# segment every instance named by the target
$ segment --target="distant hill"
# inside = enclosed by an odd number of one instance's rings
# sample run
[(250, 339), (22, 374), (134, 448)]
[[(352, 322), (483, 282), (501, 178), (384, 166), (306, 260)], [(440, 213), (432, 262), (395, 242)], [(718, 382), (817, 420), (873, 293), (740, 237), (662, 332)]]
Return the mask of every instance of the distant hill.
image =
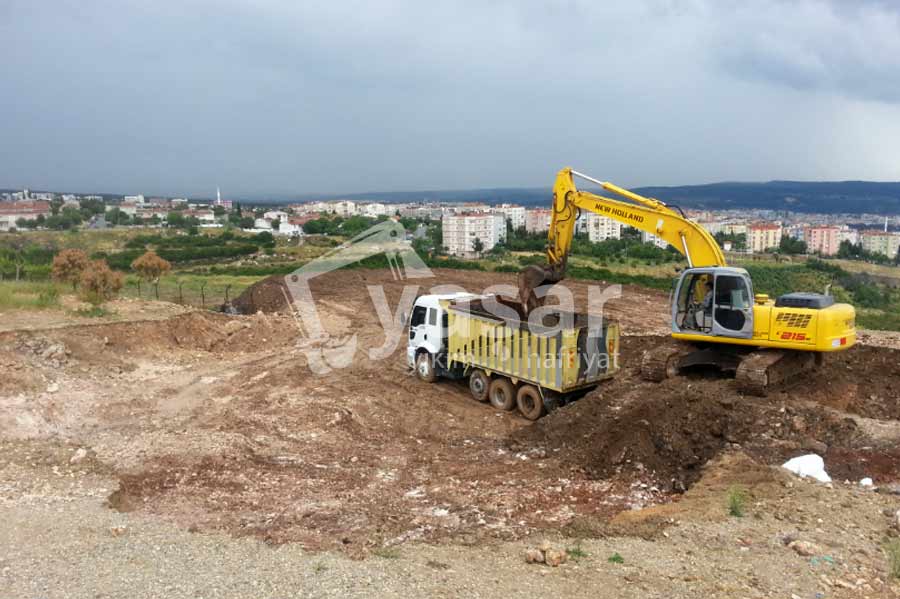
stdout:
[[(900, 182), (867, 182), (863, 181), (825, 182), (772, 181), (764, 183), (729, 182), (699, 185), (664, 187), (659, 186), (635, 188), (635, 192), (686, 208), (725, 209), (764, 209), (782, 211), (829, 213), (866, 213), (900, 215)], [(491, 204), (508, 202), (532, 206), (549, 206), (551, 192), (549, 188), (497, 188), (491, 189), (403, 192), (381, 192), (344, 195), (339, 197), (360, 201), (364, 200), (385, 202), (442, 201), (485, 202)]]
[[(765, 209), (779, 211), (830, 213), (869, 213), (887, 215), (900, 215), (900, 182), (874, 182), (860, 181), (826, 182), (772, 181), (763, 183), (730, 182), (696, 185), (663, 187), (659, 186), (635, 188), (634, 191), (686, 208), (725, 209)], [(248, 194), (230, 199), (248, 203), (273, 204), (322, 199), (344, 199), (398, 203), (426, 201), (504, 203), (514, 203), (530, 206), (550, 206), (551, 188), (487, 188), (483, 189), (376, 192), (348, 194)], [(122, 196), (104, 193), (106, 199)]]

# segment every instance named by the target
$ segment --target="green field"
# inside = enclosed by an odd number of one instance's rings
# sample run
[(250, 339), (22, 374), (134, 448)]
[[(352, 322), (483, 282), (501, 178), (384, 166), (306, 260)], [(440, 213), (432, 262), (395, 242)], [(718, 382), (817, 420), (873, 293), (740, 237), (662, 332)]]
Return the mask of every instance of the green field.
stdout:
[[(211, 230), (192, 237), (181, 231), (161, 229), (138, 229), (70, 232), (43, 231), (0, 237), (0, 309), (53, 307), (61, 294), (71, 290), (48, 281), (53, 253), (64, 248), (81, 248), (94, 257), (103, 257), (126, 274), (123, 296), (156, 299), (179, 303), (215, 309), (257, 281), (272, 274), (286, 274), (325, 253), (343, 241), (342, 237), (311, 236), (302, 244), (279, 239), (266, 241), (234, 231)], [(845, 260), (821, 260), (803, 257), (787, 259), (763, 255), (731, 255), (729, 261), (750, 271), (756, 293), (766, 293), (773, 297), (792, 291), (824, 292), (827, 286), (837, 299), (856, 306), (860, 327), (900, 331), (900, 290), (884, 283), (900, 278), (900, 268)], [(591, 256), (592, 247), (581, 245), (580, 253), (570, 256), (568, 275), (573, 278), (639, 285), (667, 292), (685, 262), (676, 255), (653, 253), (647, 259), (628, 255), (629, 248), (618, 254)], [(480, 260), (462, 260), (419, 250), (428, 266), (489, 271), (518, 272), (523, 266), (544, 262), (542, 251), (493, 251)], [(173, 257), (172, 271), (162, 278), (158, 288), (140, 280), (129, 268), (130, 260), (149, 248)], [(21, 282), (11, 282), (15, 271), (9, 248), (10, 240), (17, 238), (27, 260), (21, 267)], [(385, 256), (373, 256), (355, 267), (387, 268)], [(211, 244), (212, 238), (222, 239)]]

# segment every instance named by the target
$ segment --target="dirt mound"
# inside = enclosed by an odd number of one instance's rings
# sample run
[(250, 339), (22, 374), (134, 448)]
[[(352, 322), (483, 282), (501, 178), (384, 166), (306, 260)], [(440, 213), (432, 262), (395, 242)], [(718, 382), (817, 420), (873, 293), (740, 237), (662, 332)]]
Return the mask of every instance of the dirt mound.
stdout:
[(272, 275), (250, 286), (239, 296), (231, 302), (231, 306), (239, 314), (255, 314), (260, 311), (264, 313), (274, 313), (286, 311), (290, 306), (290, 293), (282, 275)]
[[(829, 366), (818, 373), (799, 378), (791, 388), (763, 398), (743, 396), (731, 380), (692, 375), (658, 384), (641, 381), (635, 368), (586, 396), (583, 400), (555, 412), (514, 436), (514, 444), (544, 447), (564, 454), (572, 465), (597, 479), (646, 471), (664, 490), (685, 490), (699, 478), (703, 465), (727, 449), (740, 447), (753, 458), (772, 465), (806, 450), (825, 454), (826, 465), (847, 478), (863, 475), (867, 468), (861, 452), (871, 451), (872, 440), (865, 438), (855, 418), (822, 405), (850, 404), (840, 407), (862, 415), (894, 413), (897, 398), (887, 392), (898, 384), (895, 350), (863, 347), (829, 359)], [(641, 347), (648, 347), (660, 338), (627, 338), (623, 354), (635, 365)], [(900, 467), (900, 456), (892, 456), (889, 464), (870, 462), (881, 477), (896, 477)]]

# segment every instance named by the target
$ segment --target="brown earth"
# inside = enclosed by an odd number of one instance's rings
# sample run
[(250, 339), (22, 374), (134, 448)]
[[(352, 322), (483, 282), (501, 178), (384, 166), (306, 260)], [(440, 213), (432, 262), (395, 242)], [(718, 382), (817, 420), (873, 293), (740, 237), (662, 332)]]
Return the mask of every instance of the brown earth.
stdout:
[[(470, 399), (464, 383), (443, 381), (429, 386), (411, 377), (404, 363), (404, 338), (388, 360), (371, 360), (364, 350), (385, 342), (366, 287), (381, 284), (391, 306), (396, 306), (406, 281), (394, 281), (387, 270), (339, 271), (313, 279), (312, 288), (329, 342), (357, 334), (358, 348), (349, 367), (320, 376), (311, 372), (308, 355), (319, 341), (302, 338), (294, 318), (261, 296), (254, 317), (192, 312), (159, 321), (148, 320), (0, 334), (0, 444), (10, 450), (27, 444), (30, 457), (59, 455), (62, 446), (86, 449), (80, 470), (113, 475), (120, 483), (107, 499), (111, 509), (157, 516), (193, 531), (219, 531), (281, 543), (298, 543), (310, 550), (337, 549), (358, 557), (376, 548), (417, 540), (469, 544), (526, 537), (536, 532), (647, 533), (645, 514), (673, 514), (674, 506), (722, 505), (724, 489), (735, 483), (752, 487), (756, 498), (775, 497), (785, 482), (767, 467), (793, 456), (824, 449), (827, 469), (839, 480), (873, 476), (880, 485), (899, 479), (900, 352), (889, 348), (862, 346), (829, 358), (823, 372), (794, 382), (791, 388), (764, 399), (739, 395), (732, 381), (699, 374), (660, 384), (645, 383), (636, 375), (641, 351), (659, 341), (666, 325), (666, 294), (629, 287), (607, 306), (607, 314), (619, 319), (625, 333), (622, 374), (580, 400), (533, 424)], [(478, 291), (491, 284), (515, 282), (513, 275), (438, 270), (436, 280)], [(583, 306), (589, 283), (566, 282)], [(271, 281), (262, 286), (273, 299), (281, 286)]]

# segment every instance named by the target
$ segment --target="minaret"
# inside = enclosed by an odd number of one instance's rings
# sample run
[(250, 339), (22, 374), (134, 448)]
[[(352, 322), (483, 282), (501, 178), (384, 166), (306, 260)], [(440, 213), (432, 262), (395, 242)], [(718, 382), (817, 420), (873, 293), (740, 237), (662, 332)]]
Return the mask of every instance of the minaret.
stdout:
[(217, 196), (216, 205), (221, 205), (221, 196), (220, 189), (217, 185)]

